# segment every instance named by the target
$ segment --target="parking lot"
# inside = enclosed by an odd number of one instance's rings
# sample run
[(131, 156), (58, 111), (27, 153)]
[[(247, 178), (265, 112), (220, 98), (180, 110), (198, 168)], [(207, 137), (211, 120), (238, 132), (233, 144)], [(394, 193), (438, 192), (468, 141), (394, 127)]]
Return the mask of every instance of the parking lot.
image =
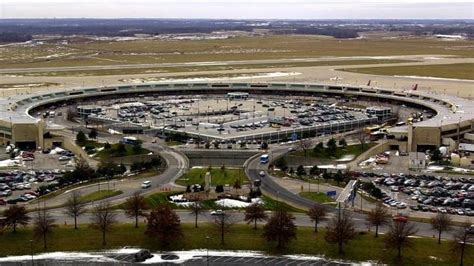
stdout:
[(306, 266), (341, 265), (351, 265), (350, 263), (332, 262), (327, 261), (320, 259), (311, 259), (313, 260), (305, 259), (300, 259), (285, 257), (256, 257), (222, 256), (210, 256), (209, 258), (203, 257), (194, 258), (185, 262), (184, 265), (236, 265), (279, 265), (286, 266), (293, 265)]
[(309, 97), (303, 98), (274, 96), (270, 97), (250, 96), (240, 99), (229, 98), (224, 95), (194, 95), (192, 96), (173, 96), (130, 98), (126, 101), (114, 100), (87, 102), (87, 105), (77, 106), (84, 116), (93, 123), (108, 124), (113, 130), (121, 132), (125, 126), (129, 129), (132, 122), (134, 128), (142, 127), (142, 129), (172, 134), (176, 132), (185, 133), (191, 137), (203, 139), (250, 140), (261, 138), (270, 134), (281, 134), (281, 140), (288, 138), (292, 133), (297, 132), (309, 133), (319, 126), (320, 134), (328, 134), (341, 131), (346, 131), (351, 128), (362, 127), (376, 121), (375, 116), (366, 114), (365, 110), (346, 106), (337, 106), (337, 103), (342, 103), (348, 100), (338, 96), (332, 97)]
[(385, 196), (383, 199), (384, 204), (392, 208), (401, 210), (409, 208), (413, 211), (417, 211), (437, 213), (437, 212), (446, 213), (463, 216), (474, 216), (474, 177), (453, 177), (437, 175), (421, 174), (392, 174), (366, 173), (361, 176), (369, 178), (383, 191)]
[(53, 169), (55, 170), (20, 170), (4, 171), (0, 172), (0, 209), (4, 208), (9, 204), (19, 204), (26, 203), (40, 196), (51, 192), (55, 189), (59, 179), (64, 175), (65, 170)]

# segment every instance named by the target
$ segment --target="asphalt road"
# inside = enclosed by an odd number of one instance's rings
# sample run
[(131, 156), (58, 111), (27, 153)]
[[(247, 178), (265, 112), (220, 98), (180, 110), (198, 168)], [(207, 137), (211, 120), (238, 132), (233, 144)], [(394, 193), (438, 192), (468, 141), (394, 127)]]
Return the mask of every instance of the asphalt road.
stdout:
[[(55, 209), (49, 211), (57, 224), (63, 224), (72, 225), (74, 222), (73, 218), (69, 217), (64, 213), (64, 209)], [(426, 223), (417, 222), (413, 222), (415, 225), (418, 231), (416, 235), (426, 237), (430, 237), (437, 236), (437, 233), (431, 229), (431, 225)], [(356, 230), (369, 232), (369, 227), (365, 219), (365, 218), (358, 213), (352, 213), (353, 218), (352, 219), (355, 225)], [(295, 219), (295, 225), (303, 227), (313, 227), (314, 224), (305, 213), (294, 213)], [(182, 223), (194, 224), (195, 217), (189, 211), (181, 210), (175, 210), (179, 216)], [(236, 224), (247, 224), (244, 220), (245, 215), (243, 211), (228, 211), (231, 215), (231, 220)], [(120, 223), (125, 223), (134, 224), (134, 219), (126, 216), (123, 211), (116, 211), (116, 220)], [(213, 217), (208, 211), (198, 217), (198, 224), (205, 224), (213, 221)], [(78, 225), (91, 223), (92, 214), (88, 212), (78, 217)], [(323, 221), (317, 226), (322, 228), (327, 226), (331, 222), (331, 218), (335, 217), (336, 213), (329, 213), (326, 221)], [(379, 233), (383, 234), (388, 231), (388, 226), (381, 226), (379, 229)], [(449, 233), (443, 233), (443, 239), (451, 238), (454, 230)], [(138, 219), (142, 223), (146, 221), (145, 217)], [(260, 228), (265, 223), (259, 223)], [(374, 226), (370, 230), (375, 231)], [(144, 226), (143, 223), (139, 226)]]

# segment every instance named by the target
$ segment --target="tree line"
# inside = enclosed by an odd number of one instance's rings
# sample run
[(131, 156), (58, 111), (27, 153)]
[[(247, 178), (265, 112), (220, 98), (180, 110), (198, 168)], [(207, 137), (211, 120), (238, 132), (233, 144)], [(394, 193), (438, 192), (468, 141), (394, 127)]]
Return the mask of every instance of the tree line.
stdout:
[[(158, 240), (160, 245), (165, 248), (174, 243), (179, 243), (184, 237), (179, 216), (169, 203), (161, 203), (151, 209), (144, 198), (140, 193), (136, 193), (127, 199), (123, 205), (123, 210), (127, 216), (134, 220), (135, 228), (139, 227), (139, 217), (146, 217), (146, 227), (145, 234), (152, 239)], [(254, 230), (258, 230), (258, 223), (266, 222), (263, 226), (261, 236), (270, 243), (273, 243), (276, 250), (282, 251), (293, 241), (297, 239), (297, 228), (294, 215), (283, 209), (279, 208), (269, 215), (262, 204), (254, 203), (245, 208), (244, 222), (251, 224)], [(385, 248), (396, 250), (398, 259), (402, 258), (404, 250), (413, 248), (414, 240), (411, 236), (417, 233), (415, 225), (406, 217), (400, 217), (392, 218), (385, 207), (380, 203), (368, 213), (366, 218), (367, 224), (375, 227), (375, 238), (379, 238), (379, 226), (388, 225), (388, 230), (384, 236)], [(307, 211), (307, 215), (314, 224), (314, 234), (318, 234), (318, 225), (323, 221), (328, 220), (323, 238), (328, 244), (336, 247), (340, 255), (344, 254), (345, 247), (357, 237), (354, 221), (349, 211), (337, 209), (332, 218), (328, 218), (330, 211), (325, 205), (316, 204)], [(27, 226), (33, 219), (33, 233), (35, 238), (42, 241), (45, 251), (48, 246), (48, 240), (56, 227), (55, 220), (46, 208), (39, 208), (30, 215), (24, 206), (13, 205), (4, 211), (0, 225), (1, 231), (10, 228), (14, 234), (19, 226)], [(100, 203), (91, 209), (90, 226), (98, 231), (101, 235), (103, 247), (107, 245), (107, 233), (111, 231), (117, 222), (117, 213), (109, 203)], [(232, 231), (233, 226), (237, 221), (235, 215), (231, 212), (222, 211), (214, 215), (210, 223), (219, 236), (221, 245), (225, 245), (227, 234)], [(457, 252), (460, 257), (460, 264), (462, 265), (466, 249), (471, 248), (467, 245), (474, 237), (467, 224), (455, 232), (451, 247), (453, 252)], [(85, 203), (81, 200), (81, 196), (77, 191), (70, 194), (65, 206), (64, 213), (74, 219), (74, 230), (78, 230), (77, 218), (86, 212)], [(442, 234), (453, 229), (453, 224), (448, 214), (439, 213), (430, 220), (432, 228), (438, 232), (438, 244), (441, 243)], [(205, 209), (200, 201), (193, 201), (189, 207), (190, 214), (194, 216), (195, 229), (198, 229), (198, 221)]]

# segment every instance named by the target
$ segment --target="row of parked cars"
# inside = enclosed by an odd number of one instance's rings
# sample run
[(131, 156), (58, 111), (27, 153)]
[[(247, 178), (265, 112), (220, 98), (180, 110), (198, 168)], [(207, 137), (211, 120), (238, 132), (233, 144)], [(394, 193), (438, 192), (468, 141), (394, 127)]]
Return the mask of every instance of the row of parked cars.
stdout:
[[(63, 175), (65, 171), (61, 171), (58, 169), (52, 170), (23, 171), (19, 170), (0, 172), (0, 205), (9, 204), (15, 204), (18, 202), (26, 202), (34, 199), (39, 196), (39, 193), (35, 190), (37, 186), (44, 184), (53, 184), (58, 181), (55, 180)], [(14, 195), (13, 197), (13, 191), (23, 191)]]
[[(410, 209), (418, 211), (424, 211), (448, 213), (453, 214), (474, 216), (474, 178), (470, 177), (456, 177), (425, 175), (402, 174), (370, 174), (370, 177), (374, 177), (373, 182), (384, 190), (393, 192), (400, 192), (406, 194), (407, 200), (412, 202)], [(392, 199), (388, 197), (384, 199), (384, 203), (392, 207), (402, 208), (406, 208), (407, 204)], [(384, 193), (388, 196), (389, 192)]]

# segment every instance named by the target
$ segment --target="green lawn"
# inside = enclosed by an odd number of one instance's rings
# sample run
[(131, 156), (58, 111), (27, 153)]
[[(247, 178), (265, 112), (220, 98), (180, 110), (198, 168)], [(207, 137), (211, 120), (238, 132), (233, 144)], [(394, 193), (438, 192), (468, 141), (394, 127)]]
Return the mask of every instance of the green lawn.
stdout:
[[(269, 197), (264, 195), (262, 199), (264, 203), (265, 209), (273, 211), (280, 209), (283, 209), (290, 212), (304, 212), (297, 208), (291, 206), (283, 202), (279, 202)], [(145, 197), (145, 201), (150, 208), (154, 207), (161, 203), (167, 203), (169, 196), (182, 193), (183, 192), (158, 192)], [(211, 210), (221, 208), (215, 204), (215, 200), (204, 200), (201, 202), (204, 208)], [(173, 207), (177, 209), (184, 209), (184, 207), (180, 207), (173, 204)], [(123, 209), (123, 204), (117, 206), (118, 209)]]
[(474, 63), (461, 63), (459, 64), (446, 64), (430, 65), (408, 66), (379, 67), (344, 69), (344, 70), (350, 72), (381, 75), (419, 76), (449, 78), (474, 80), (473, 70), (474, 68)]
[[(262, 236), (261, 224), (258, 230), (254, 230), (251, 225), (234, 225), (226, 235), (226, 244), (221, 246), (219, 236), (215, 228), (207, 224), (201, 224), (198, 229), (194, 229), (194, 224), (182, 224), (184, 238), (180, 242), (172, 244), (168, 250), (187, 250), (208, 248), (214, 250), (254, 250), (276, 255), (281, 254), (301, 254), (314, 255), (353, 261), (368, 261), (396, 265), (458, 265), (458, 257), (451, 251), (449, 242), (444, 242), (439, 246), (433, 238), (422, 238), (414, 239), (414, 248), (403, 250), (404, 258), (402, 262), (395, 259), (396, 253), (391, 250), (386, 250), (383, 242), (383, 236), (376, 238), (371, 234), (360, 234), (345, 247), (345, 253), (342, 257), (338, 255), (336, 246), (327, 244), (324, 240), (325, 229), (321, 229), (319, 233), (315, 234), (312, 227), (297, 227), (297, 239), (292, 242), (286, 250), (281, 251), (275, 250), (275, 244), (267, 242)], [(72, 226), (58, 226), (49, 238), (49, 247), (47, 251), (98, 251), (102, 249), (120, 248), (125, 246), (146, 248), (155, 251), (162, 250), (158, 242), (144, 235), (145, 226), (141, 223), (138, 229), (134, 228), (132, 224), (116, 224), (107, 235), (107, 247), (102, 247), (101, 242), (101, 233), (85, 225), (80, 225), (79, 230), (74, 230)], [(17, 233), (13, 233), (9, 230), (0, 235), (0, 242), (5, 243), (0, 250), (0, 256), (13, 255), (31, 255), (30, 242), (33, 238), (31, 228), (20, 228)], [(474, 265), (473, 247), (468, 247), (465, 253), (465, 265)], [(33, 249), (35, 254), (43, 252), (42, 241), (33, 241)], [(206, 236), (211, 237), (207, 242)]]
[(123, 192), (120, 190), (103, 190), (99, 191), (96, 191), (85, 195), (81, 197), (81, 200), (84, 202), (88, 202), (95, 201), (111, 197), (122, 194)]
[(303, 197), (319, 203), (331, 203), (335, 201), (336, 200), (328, 196), (324, 193), (312, 192), (300, 192), (299, 195)]
[(270, 197), (263, 195), (262, 197), (262, 201), (263, 199), (265, 209), (273, 211), (280, 210), (280, 209), (285, 210), (289, 212), (304, 212), (303, 210), (299, 209), (288, 204), (284, 202), (280, 201), (278, 201)]
[(138, 150), (136, 151), (132, 145), (125, 144), (125, 153), (121, 154), (118, 148), (120, 144), (112, 144), (110, 149), (104, 149), (98, 152), (95, 157), (100, 159), (101, 160), (105, 160), (109, 158), (120, 157), (130, 156), (135, 155), (140, 155), (147, 154), (151, 151), (142, 147)]
[[(211, 182), (212, 186), (220, 185), (224, 185), (228, 184), (232, 187), (234, 185), (235, 181), (240, 179), (242, 184), (248, 183), (248, 180), (243, 170), (241, 169), (227, 169), (223, 170), (219, 168), (212, 168), (211, 173)], [(183, 186), (195, 184), (203, 184), (205, 181), (205, 175), (209, 168), (193, 168), (177, 180), (176, 183)]]
[(162, 203), (168, 202), (168, 201), (167, 197), (176, 194), (178, 194), (178, 192), (158, 192), (145, 197), (145, 201), (147, 205), (151, 208), (152, 208)]
[[(340, 159), (342, 156), (347, 155), (354, 155), (355, 158), (372, 147), (376, 145), (376, 143), (366, 143), (366, 144), (362, 146), (361, 144), (352, 145), (345, 147), (347, 148), (338, 147), (336, 151), (337, 152), (331, 153), (326, 152), (326, 150), (320, 151), (322, 152), (315, 153), (313, 149), (307, 151), (307, 157), (319, 158), (320, 159)], [(290, 156), (304, 156), (304, 151), (296, 151), (291, 153), (290, 152)]]

